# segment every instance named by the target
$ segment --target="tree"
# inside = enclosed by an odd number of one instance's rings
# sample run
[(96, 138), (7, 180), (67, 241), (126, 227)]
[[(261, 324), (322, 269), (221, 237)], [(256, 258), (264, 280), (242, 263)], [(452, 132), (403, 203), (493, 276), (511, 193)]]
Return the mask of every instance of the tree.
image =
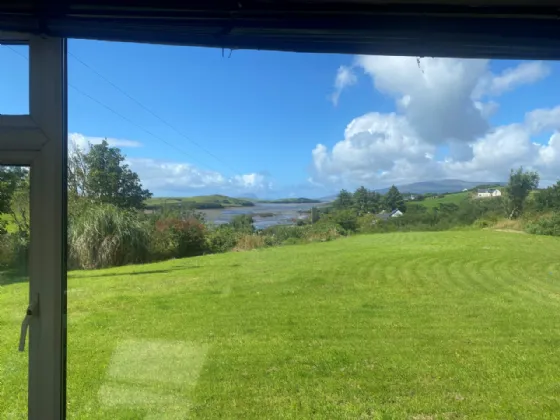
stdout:
[(381, 197), (377, 192), (369, 190), (362, 186), (357, 189), (353, 195), (353, 204), (356, 211), (359, 216), (370, 213), (379, 213)]
[(391, 211), (398, 209), (403, 212), (407, 211), (406, 210), (406, 206), (403, 198), (397, 187), (393, 185), (386, 194), (384, 198), (384, 202), (386, 210)]
[(354, 192), (353, 197), (353, 201), (354, 207), (356, 211), (359, 216), (369, 213), (369, 191), (365, 187), (361, 186)]
[(379, 213), (381, 210), (382, 195), (377, 192), (373, 191), (369, 190), (371, 191), (368, 191), (368, 211), (372, 213)]
[(310, 219), (312, 224), (317, 223), (319, 220), (320, 216), (318, 208), (314, 206), (314, 207), (311, 208)]
[(512, 169), (510, 172), (509, 181), (506, 190), (506, 207), (508, 215), (510, 219), (519, 217), (523, 212), (525, 202), (529, 194), (532, 190), (537, 188), (540, 178), (538, 173), (534, 171), (524, 171), (522, 166), (516, 170)]
[(138, 174), (132, 171), (128, 165), (124, 163), (125, 157), (118, 148), (109, 146), (105, 139), (101, 144), (89, 145), (89, 151), (85, 152), (78, 147), (75, 147), (69, 158), (68, 181), (70, 198), (85, 198), (100, 203), (112, 204), (122, 208), (129, 208), (140, 209), (144, 207), (145, 200), (151, 197), (152, 193), (148, 189), (143, 189)]
[(10, 212), (14, 222), (18, 229), (18, 232), (21, 238), (29, 238), (30, 226), (30, 197), (29, 174), (28, 172), (18, 185), (11, 198), (10, 205)]
[(21, 167), (0, 166), (0, 213), (11, 213), (11, 204), (12, 196), (21, 184), (28, 175), (28, 170)]
[(253, 217), (249, 214), (242, 214), (231, 217), (229, 224), (234, 230), (245, 233), (253, 233), (255, 230), (254, 225), (254, 221)]
[(333, 204), (333, 206), (337, 209), (344, 209), (351, 208), (353, 204), (353, 194), (344, 189), (342, 189), (335, 200)]
[(538, 191), (534, 198), (534, 202), (536, 210), (539, 211), (553, 210), (557, 211), (560, 210), (560, 180), (554, 185), (549, 187), (543, 190)]

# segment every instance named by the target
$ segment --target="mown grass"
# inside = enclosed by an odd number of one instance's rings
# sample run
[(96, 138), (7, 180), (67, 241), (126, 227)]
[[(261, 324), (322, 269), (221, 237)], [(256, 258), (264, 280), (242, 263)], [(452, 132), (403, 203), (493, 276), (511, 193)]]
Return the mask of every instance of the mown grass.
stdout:
[(442, 198), (426, 198), (425, 200), (418, 202), (412, 202), (406, 204), (408, 205), (416, 205), (423, 206), (429, 208), (437, 208), (441, 204), (458, 204), (462, 201), (468, 199), (473, 193), (469, 191), (467, 192), (462, 192), (444, 195)]
[[(71, 419), (307, 419), (552, 419), (560, 416), (560, 239), (486, 231), (363, 235), (326, 243), (206, 256), (148, 265), (69, 273), (68, 414)], [(21, 283), (0, 287), (0, 419), (25, 408), (25, 355), (16, 352), (19, 327), (26, 304), (27, 285)]]

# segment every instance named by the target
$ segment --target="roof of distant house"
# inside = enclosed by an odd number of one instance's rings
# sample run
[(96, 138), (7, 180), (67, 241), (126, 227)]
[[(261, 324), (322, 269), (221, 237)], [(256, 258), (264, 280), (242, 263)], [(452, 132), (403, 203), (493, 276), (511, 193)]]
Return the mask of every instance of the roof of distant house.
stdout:
[(377, 216), (377, 218), (384, 220), (388, 219), (394, 215), (398, 212), (400, 213), (400, 211), (399, 209), (395, 209), (390, 212), (387, 212), (383, 211), (375, 216)]
[(492, 193), (498, 190), (494, 189), (478, 189), (477, 193)]

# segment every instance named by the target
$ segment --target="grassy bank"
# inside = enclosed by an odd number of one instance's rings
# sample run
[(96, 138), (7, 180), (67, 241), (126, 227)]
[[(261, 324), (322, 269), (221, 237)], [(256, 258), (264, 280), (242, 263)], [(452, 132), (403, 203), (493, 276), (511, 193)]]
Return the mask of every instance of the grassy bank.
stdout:
[[(186, 418), (285, 419), (289, 418), (352, 419), (550, 419), (560, 417), (559, 377), (560, 263), (557, 259), (560, 239), (486, 231), (434, 233), (404, 233), (356, 236), (332, 242), (216, 255), (105, 270), (73, 272), (69, 274), (68, 414), (71, 419), (182, 419)], [(0, 286), (0, 419), (25, 408), (25, 355), (16, 352), (21, 316), (26, 308), (27, 284), (17, 283)]]
[(461, 192), (457, 193), (447, 194), (440, 198), (427, 198), (422, 201), (418, 202), (408, 202), (407, 205), (412, 206), (416, 205), (423, 206), (427, 208), (437, 208), (441, 204), (458, 204), (462, 201), (469, 198), (473, 193), (469, 191), (465, 192)]
[(184, 206), (193, 209), (218, 209), (232, 207), (249, 207), (254, 206), (253, 202), (248, 200), (235, 198), (221, 195), (209, 195), (205, 196), (183, 197), (157, 197), (146, 200), (146, 205), (148, 209), (155, 209), (167, 206), (170, 207), (177, 207)]

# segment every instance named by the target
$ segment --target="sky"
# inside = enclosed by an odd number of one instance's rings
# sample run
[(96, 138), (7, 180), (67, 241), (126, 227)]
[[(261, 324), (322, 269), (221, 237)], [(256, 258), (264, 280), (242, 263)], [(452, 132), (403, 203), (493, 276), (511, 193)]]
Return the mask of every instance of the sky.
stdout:
[[(182, 196), (218, 193), (234, 196), (283, 197), (324, 197), (344, 188), (352, 190), (362, 185), (372, 189), (413, 182), (452, 179), (486, 182), (506, 180), (510, 169), (520, 166), (540, 171), (543, 186), (560, 178), (560, 67), (557, 62), (337, 55), (211, 49), (77, 40), (69, 40), (69, 108), (68, 129), (71, 146), (86, 148), (88, 143), (99, 143), (104, 137), (126, 155), (126, 161), (155, 196)], [(24, 114), (28, 112), (28, 52), (25, 47), (0, 47), (0, 114)]]

